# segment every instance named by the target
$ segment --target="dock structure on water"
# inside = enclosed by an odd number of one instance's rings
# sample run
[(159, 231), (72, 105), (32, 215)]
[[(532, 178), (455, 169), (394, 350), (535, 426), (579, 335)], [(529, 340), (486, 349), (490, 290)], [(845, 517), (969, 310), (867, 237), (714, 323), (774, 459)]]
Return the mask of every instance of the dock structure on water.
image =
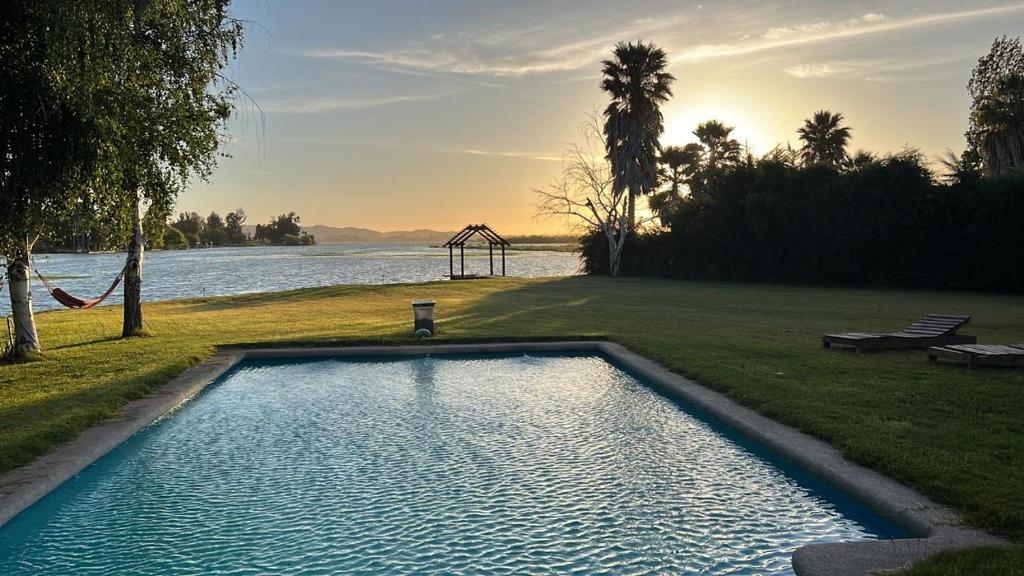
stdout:
[[(468, 279), (481, 277), (477, 275), (465, 275), (465, 246), (468, 241), (476, 236), (483, 238), (488, 244), (490, 271), (488, 276), (495, 276), (494, 253), (496, 246), (500, 248), (501, 262), (501, 276), (506, 276), (506, 250), (511, 244), (492, 229), (486, 224), (470, 224), (457, 233), (442, 246), (449, 248), (449, 262), (450, 266), (449, 275), (450, 279)], [(460, 248), (460, 275), (454, 275), (454, 247)]]

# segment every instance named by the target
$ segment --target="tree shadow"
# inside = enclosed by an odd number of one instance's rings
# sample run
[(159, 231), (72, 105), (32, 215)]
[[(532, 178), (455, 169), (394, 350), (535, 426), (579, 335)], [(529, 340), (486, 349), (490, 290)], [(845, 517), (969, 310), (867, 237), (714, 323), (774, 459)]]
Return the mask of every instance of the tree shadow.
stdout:
[[(287, 303), (296, 303), (313, 299), (320, 299), (341, 298), (349, 295), (358, 294), (364, 295), (393, 289), (396, 285), (336, 285), (320, 287), (304, 288), (275, 292), (264, 292), (206, 298), (180, 300), (173, 303), (184, 306), (184, 312), (208, 312)], [(444, 281), (400, 285), (409, 287), (422, 286), (436, 286)]]

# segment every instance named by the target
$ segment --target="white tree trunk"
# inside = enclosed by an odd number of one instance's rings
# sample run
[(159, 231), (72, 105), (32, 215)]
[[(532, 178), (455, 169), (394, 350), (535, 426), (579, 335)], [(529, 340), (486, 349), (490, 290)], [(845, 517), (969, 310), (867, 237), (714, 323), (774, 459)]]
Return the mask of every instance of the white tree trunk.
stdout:
[(610, 227), (606, 227), (605, 233), (608, 240), (609, 256), (609, 276), (614, 277), (618, 277), (620, 273), (621, 255), (621, 248), (619, 239), (615, 238), (616, 231)]
[(31, 277), (31, 269), (27, 253), (8, 262), (7, 270), (8, 278), (8, 283), (15, 335), (14, 354), (19, 356), (34, 351), (40, 351), (40, 346), (35, 324), (32, 306)]
[(144, 235), (142, 219), (142, 195), (136, 192), (134, 216), (134, 233), (128, 248), (128, 255), (124, 279), (124, 308), (122, 337), (124, 338), (141, 334), (143, 330), (143, 314), (141, 296), (141, 288), (143, 273), (144, 247)]

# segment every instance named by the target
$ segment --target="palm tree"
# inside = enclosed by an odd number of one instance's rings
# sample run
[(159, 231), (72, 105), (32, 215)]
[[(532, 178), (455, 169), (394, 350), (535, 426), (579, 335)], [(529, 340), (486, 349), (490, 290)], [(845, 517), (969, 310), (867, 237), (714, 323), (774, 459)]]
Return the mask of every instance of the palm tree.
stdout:
[(856, 171), (864, 169), (876, 164), (879, 162), (879, 157), (875, 154), (869, 151), (861, 149), (848, 157), (845, 163), (846, 167), (852, 171)]
[(723, 165), (734, 165), (740, 163), (742, 156), (742, 145), (730, 135), (736, 127), (728, 126), (717, 120), (710, 120), (699, 125), (693, 133), (698, 139), (705, 149), (704, 168), (711, 173)]
[(940, 157), (939, 161), (945, 169), (942, 179), (949, 185), (958, 185), (972, 183), (981, 178), (983, 174), (983, 164), (980, 154), (970, 146), (959, 155), (947, 148), (945, 157)]
[(978, 150), (984, 162), (985, 174), (995, 176), (1002, 175), (1012, 171), (1024, 169), (1024, 75), (1012, 73), (1002, 77), (996, 81), (992, 91), (980, 99), (973, 116), (972, 123), (978, 131)]
[(669, 184), (669, 191), (679, 197), (682, 186), (688, 183), (693, 176), (699, 171), (704, 152), (704, 147), (696, 143), (689, 143), (682, 147), (676, 146), (669, 146), (663, 149), (658, 162), (663, 166), (662, 180)]
[(837, 167), (841, 165), (847, 158), (846, 148), (851, 137), (851, 129), (841, 125), (844, 119), (841, 113), (832, 113), (826, 110), (822, 110), (814, 113), (812, 118), (805, 120), (804, 126), (797, 130), (800, 138), (804, 143), (800, 153), (806, 165), (821, 164)]
[(613, 172), (613, 186), (619, 190), (628, 190), (628, 220), (631, 226), (635, 223), (635, 200), (638, 195), (654, 192), (657, 181), (657, 154), (660, 147), (659, 140), (664, 128), (660, 105), (668, 100), (672, 93), (670, 87), (675, 78), (666, 71), (668, 61), (665, 52), (652, 44), (638, 43), (618, 43), (613, 52), (613, 58), (602, 63), (603, 70), (602, 90), (610, 95), (611, 101), (604, 112), (604, 132), (607, 156)]
[(663, 149), (658, 161), (661, 166), (659, 173), (660, 180), (667, 185), (666, 189), (651, 196), (650, 203), (651, 210), (657, 213), (663, 225), (668, 225), (673, 215), (679, 206), (682, 195), (682, 187), (688, 185), (699, 171), (704, 152), (703, 146), (695, 143), (689, 143), (682, 147), (676, 146), (669, 146)]

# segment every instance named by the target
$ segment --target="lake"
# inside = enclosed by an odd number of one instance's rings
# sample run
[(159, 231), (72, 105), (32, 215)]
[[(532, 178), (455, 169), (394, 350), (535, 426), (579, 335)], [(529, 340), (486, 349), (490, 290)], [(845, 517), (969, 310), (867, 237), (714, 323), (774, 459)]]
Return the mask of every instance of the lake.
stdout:
[[(150, 301), (271, 291), (342, 284), (379, 284), (421, 282), (446, 279), (449, 271), (448, 249), (411, 245), (345, 244), (301, 247), (253, 247), (198, 249), (178, 251), (150, 251), (146, 253), (143, 288), (143, 301)], [(35, 266), (42, 274), (55, 277), (54, 283), (75, 296), (89, 298), (102, 294), (125, 263), (125, 253), (100, 254), (45, 254), (35, 256)], [(577, 254), (551, 251), (507, 251), (506, 268), (508, 276), (541, 277), (575, 275), (579, 270), (580, 262)], [(488, 274), (487, 250), (466, 250), (466, 273)], [(37, 279), (33, 284), (34, 310), (60, 308)], [(0, 315), (7, 316), (11, 308), (6, 286), (0, 297)], [(106, 302), (113, 304), (122, 302), (121, 287)], [(496, 253), (495, 270), (500, 274), (500, 256)], [(456, 251), (456, 273), (459, 265)]]

